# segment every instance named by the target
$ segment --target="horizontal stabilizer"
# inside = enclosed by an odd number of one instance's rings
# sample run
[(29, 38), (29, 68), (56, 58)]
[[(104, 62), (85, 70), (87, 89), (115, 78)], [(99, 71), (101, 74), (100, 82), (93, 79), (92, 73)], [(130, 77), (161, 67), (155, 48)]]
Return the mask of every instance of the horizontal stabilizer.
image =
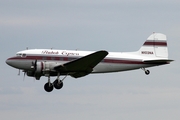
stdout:
[(168, 60), (162, 59), (160, 60), (145, 60), (142, 62), (149, 64), (168, 64), (173, 61), (175, 60)]

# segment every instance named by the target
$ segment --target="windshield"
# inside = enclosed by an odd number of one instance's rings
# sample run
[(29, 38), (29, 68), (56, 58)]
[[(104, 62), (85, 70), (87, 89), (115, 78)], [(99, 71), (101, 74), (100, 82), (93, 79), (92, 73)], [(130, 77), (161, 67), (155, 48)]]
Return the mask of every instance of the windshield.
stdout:
[(22, 53), (24, 54), (20, 53), (17, 53), (16, 56), (21, 57), (26, 57), (26, 54)]

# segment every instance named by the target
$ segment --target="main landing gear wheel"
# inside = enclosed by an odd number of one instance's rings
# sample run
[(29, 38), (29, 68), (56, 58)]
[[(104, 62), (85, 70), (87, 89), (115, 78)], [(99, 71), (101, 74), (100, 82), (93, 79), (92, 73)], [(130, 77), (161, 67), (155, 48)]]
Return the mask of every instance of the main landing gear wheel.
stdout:
[(53, 83), (54, 87), (57, 89), (61, 89), (63, 86), (63, 82), (61, 81), (59, 81), (59, 83), (57, 78)]
[(54, 89), (52, 88), (54, 88), (52, 83), (46, 83), (44, 86), (45, 91), (50, 92)]

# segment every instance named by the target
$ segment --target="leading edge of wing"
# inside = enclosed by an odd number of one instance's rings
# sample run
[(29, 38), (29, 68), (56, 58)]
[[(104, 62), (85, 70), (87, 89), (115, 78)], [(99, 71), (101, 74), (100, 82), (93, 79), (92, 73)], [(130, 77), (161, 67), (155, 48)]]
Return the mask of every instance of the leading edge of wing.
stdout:
[(108, 54), (108, 52), (103, 50), (99, 51), (98, 51), (90, 54), (86, 56), (80, 58), (73, 61), (71, 61), (62, 65), (60, 65), (53, 68), (57, 71), (64, 72), (85, 72), (89, 73), (92, 72), (94, 67), (105, 58)]

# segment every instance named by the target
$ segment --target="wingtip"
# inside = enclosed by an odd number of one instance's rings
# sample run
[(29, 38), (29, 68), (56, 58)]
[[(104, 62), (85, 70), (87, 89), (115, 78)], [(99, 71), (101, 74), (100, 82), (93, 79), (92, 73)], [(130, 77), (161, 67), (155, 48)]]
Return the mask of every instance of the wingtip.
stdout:
[(109, 54), (109, 52), (105, 50), (101, 50), (98, 52), (103, 52), (107, 54)]

